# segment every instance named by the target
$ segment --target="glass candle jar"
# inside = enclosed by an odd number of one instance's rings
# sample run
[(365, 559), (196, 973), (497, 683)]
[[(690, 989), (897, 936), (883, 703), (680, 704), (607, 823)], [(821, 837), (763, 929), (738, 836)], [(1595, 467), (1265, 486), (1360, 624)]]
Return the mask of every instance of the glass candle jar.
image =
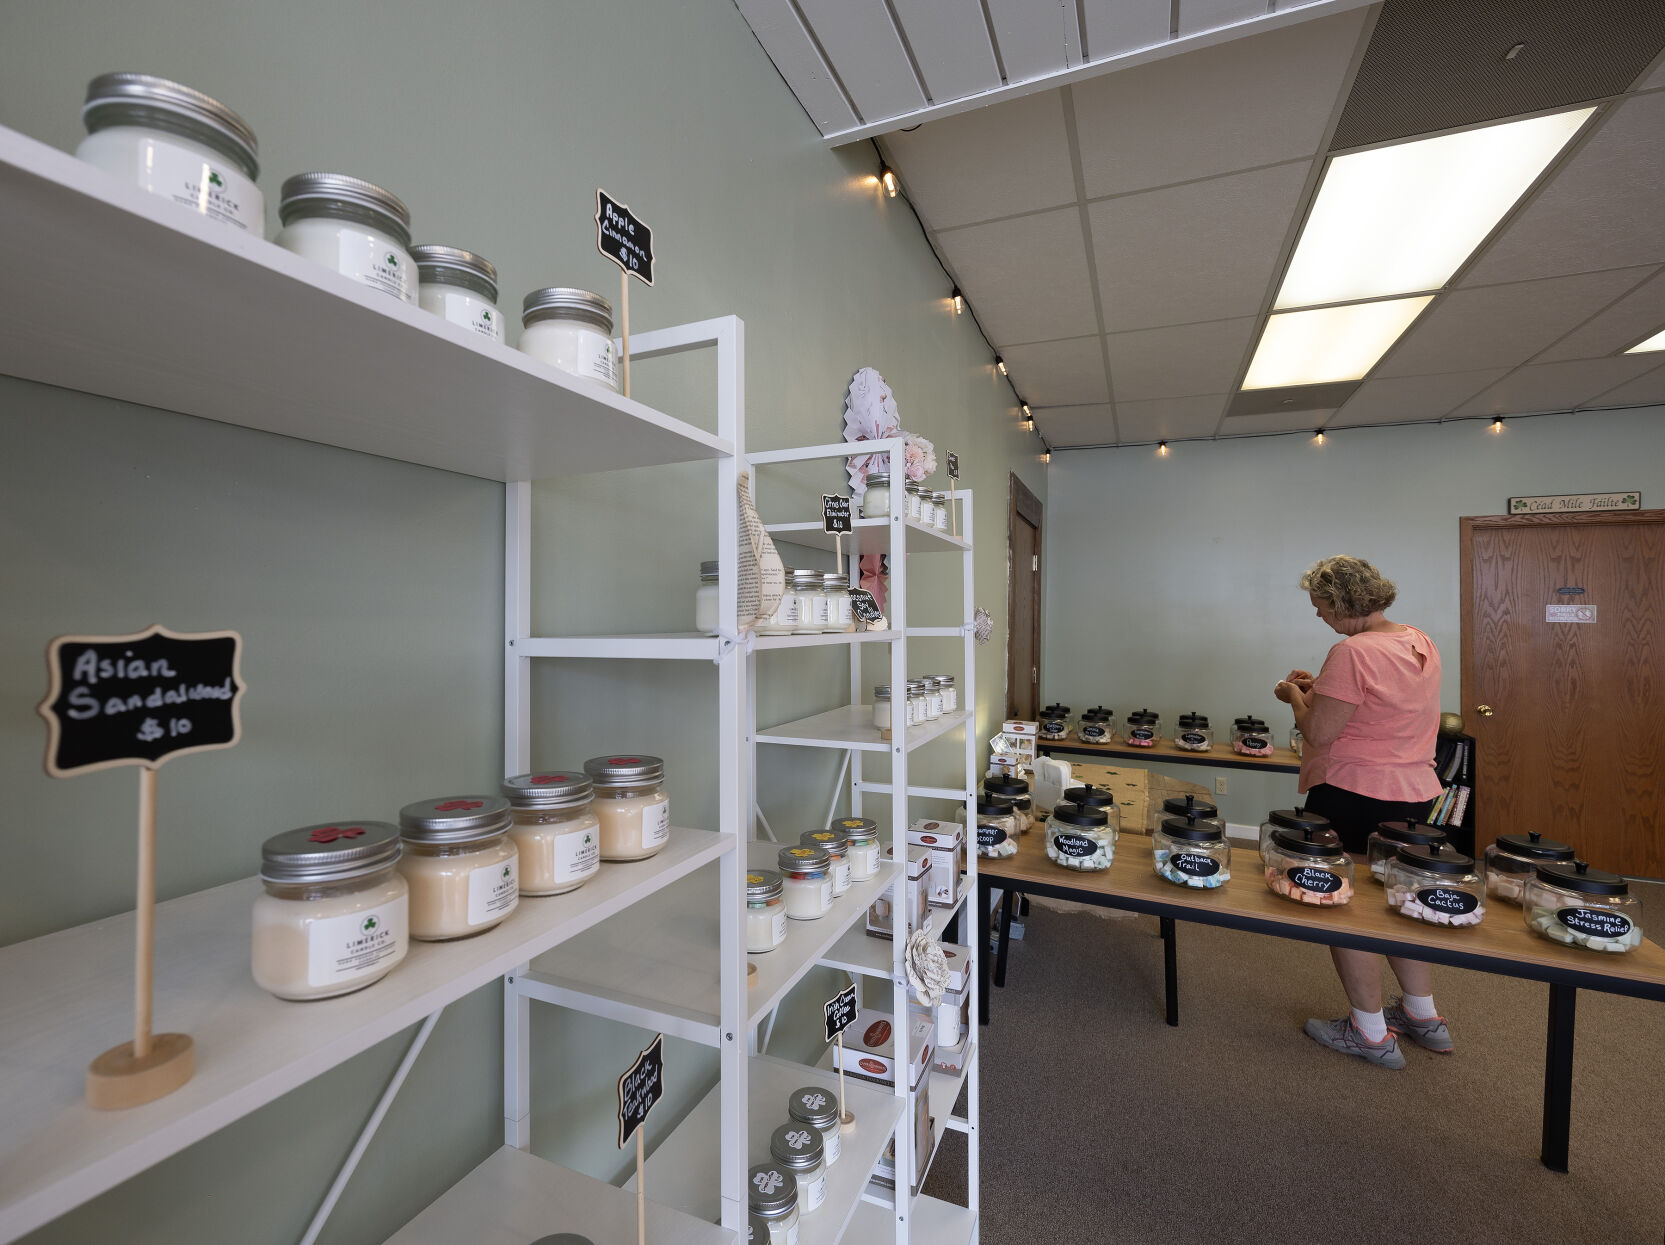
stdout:
[(936, 524), (936, 494), (932, 491), (921, 486), (918, 492), (920, 504), (919, 522), (922, 526), (935, 528)]
[(1400, 846), (1447, 844), (1447, 835), (1443, 829), (1418, 823), (1402, 821), (1381, 822), (1367, 840), (1367, 858), (1372, 876), (1377, 882), (1385, 884), (1388, 865)]
[(253, 904), (252, 973), (257, 985), (282, 999), (299, 1000), (331, 997), (363, 988), (382, 978), (402, 961), (408, 950), (408, 886), (396, 866), (402, 851), (398, 828), (383, 822), (356, 822), (304, 827), (274, 836), (263, 843), (260, 875), (264, 891)]
[(1042, 739), (1057, 740), (1065, 738), (1069, 729), (1070, 706), (1055, 703), (1044, 707), (1040, 712), (1039, 719), (1038, 737)]
[(794, 634), (813, 634), (825, 632), (828, 628), (829, 616), (829, 599), (822, 588), (822, 573), (813, 569), (794, 569), (791, 574), (791, 585), (799, 600), (799, 610), (798, 619), (792, 630)]
[(575, 890), (599, 872), (601, 859), (599, 822), (591, 807), (593, 798), (592, 782), (585, 774), (566, 771), (546, 771), (508, 777), (502, 785), (502, 794), (509, 800), (513, 822), (509, 834), (517, 849), (520, 893), (524, 895), (543, 896), (560, 894)]
[(1298, 809), (1272, 810), (1260, 827), (1259, 838), (1259, 849), (1262, 860), (1266, 858), (1272, 836), (1279, 828), (1297, 831), (1318, 830), (1331, 830), (1329, 820), (1321, 815), (1308, 813)]
[(852, 603), (849, 594), (849, 581), (847, 575), (837, 572), (824, 572), (821, 576), (821, 590), (828, 603), (828, 619), (823, 631), (830, 633), (843, 633), (853, 630), (854, 619)]
[(751, 1167), (748, 1174), (748, 1197), (750, 1218), (761, 1221), (768, 1236), (754, 1239), (749, 1245), (798, 1245), (799, 1227), (799, 1199), (797, 1182), (792, 1172), (776, 1162), (771, 1161)]
[(869, 880), (878, 875), (881, 853), (877, 823), (869, 818), (850, 817), (836, 820), (831, 827), (843, 832), (847, 841), (847, 853), (853, 883)]
[(924, 690), (926, 701), (926, 719), (930, 721), (939, 719), (944, 711), (944, 707), (939, 684), (934, 676), (927, 676), (921, 680)]
[(1230, 880), (1230, 846), (1222, 827), (1199, 818), (1171, 817), (1162, 820), (1152, 835), (1154, 869), (1157, 875), (1173, 883), (1194, 888), (1217, 888)]
[(1032, 826), (1032, 805), (1029, 782), (1014, 775), (1003, 775), (986, 777), (983, 783), (983, 794), (990, 802), (1010, 809), (1016, 823), (1016, 831), (1019, 835), (1028, 833)]
[(841, 1153), (841, 1132), (838, 1099), (838, 1093), (813, 1086), (794, 1090), (789, 1098), (788, 1115), (792, 1122), (815, 1128), (821, 1136), (825, 1166), (829, 1168), (837, 1163)]
[(866, 475), (865, 488), (859, 507), (861, 518), (885, 518), (889, 516), (891, 488), (891, 481), (888, 472), (870, 471)]
[(627, 861), (645, 859), (659, 852), (670, 837), (668, 798), (663, 786), (664, 770), (663, 759), (643, 754), (592, 758), (583, 766), (594, 787), (593, 810), (600, 822), (602, 861)]
[(1161, 737), (1159, 714), (1147, 709), (1142, 709), (1129, 714), (1126, 720), (1125, 742), (1131, 747), (1154, 747)]
[(905, 497), (905, 510), (906, 518), (917, 523), (922, 521), (923, 505), (922, 488), (917, 482), (909, 480), (904, 483)]
[(876, 685), (873, 690), (873, 722), (882, 739), (889, 740), (892, 736), (892, 699), (890, 684)]
[(1060, 866), (1079, 871), (1100, 871), (1108, 869), (1112, 863), (1117, 834), (1105, 809), (1080, 806), (1066, 801), (1055, 806), (1048, 821), (1046, 850), (1048, 858)]
[(1536, 875), (1539, 864), (1572, 862), (1575, 856), (1574, 848), (1564, 843), (1544, 838), (1540, 833), (1533, 831), (1523, 835), (1502, 835), (1484, 851), (1487, 888), (1490, 897), (1521, 905), (1526, 886)]
[(1233, 731), (1233, 751), (1243, 755), (1256, 756), (1270, 756), (1274, 749), (1269, 728), (1265, 722), (1257, 718), (1244, 718), (1235, 721)]
[(767, 619), (760, 619), (753, 629), (759, 634), (789, 634), (797, 630), (801, 611), (801, 597), (793, 585), (795, 572), (794, 568), (783, 568), (783, 586), (780, 598), (774, 611)]
[(801, 1215), (813, 1214), (822, 1204), (826, 1196), (826, 1171), (823, 1142), (819, 1130), (797, 1123), (789, 1123), (776, 1128), (770, 1138), (770, 1152), (772, 1159), (795, 1177)]
[(1339, 906), (1350, 902), (1353, 894), (1353, 861), (1343, 849), (1338, 835), (1332, 829), (1312, 829), (1298, 830), (1278, 828), (1264, 854), (1266, 883), (1272, 891), (1296, 902), (1317, 906)]
[(789, 918), (797, 920), (816, 920), (831, 910), (833, 895), (830, 854), (821, 846), (795, 846), (780, 849), (778, 860), (784, 882), (786, 913)]
[(1017, 854), (1020, 831), (1015, 811), (1010, 802), (986, 798), (977, 803), (976, 839), (978, 855), (988, 858), (1004, 858)]
[(1076, 730), (1078, 736), (1083, 742), (1097, 744), (1109, 744), (1113, 738), (1113, 720), (1108, 710), (1094, 708), (1083, 712), (1079, 720)]
[(279, 211), (282, 226), (275, 240), (278, 245), (364, 285), (413, 305), (417, 303), (418, 277), (408, 252), (410, 213), (398, 197), (368, 181), (342, 174), (316, 172), (293, 175), (282, 184)]
[(398, 815), (404, 850), (398, 866), (409, 886), (410, 937), (420, 940), (445, 940), (477, 934), (497, 925), (514, 911), (519, 901), (518, 852), (508, 833), (513, 822), (509, 801), (497, 796), (471, 795), (416, 802), (405, 806)]
[(949, 518), (950, 502), (947, 494), (939, 491), (933, 493), (932, 498), (934, 504), (933, 525), (937, 530), (946, 532), (949, 528)]
[(530, 291), (523, 300), (523, 331), (517, 348), (565, 373), (616, 391), (618, 387), (613, 341), (613, 322), (611, 302), (597, 293), (570, 287), (547, 287)]
[(1402, 916), (1441, 926), (1470, 926), (1479, 924), (1485, 915), (1485, 887), (1473, 858), (1435, 842), (1424, 844), (1401, 844), (1388, 862), (1385, 879), (1388, 906)]
[(1590, 868), (1585, 861), (1547, 862), (1536, 866), (1534, 877), (1527, 883), (1522, 903), (1525, 922), (1532, 931), (1551, 941), (1609, 953), (1627, 953), (1643, 943), (1642, 908), (1639, 898), (1629, 895), (1628, 884), (1621, 876)]
[(800, 835), (800, 845), (819, 847), (826, 851), (830, 859), (830, 870), (833, 884), (832, 896), (835, 900), (848, 892), (852, 881), (852, 870), (848, 857), (847, 840), (843, 830), (826, 829), (817, 831), (807, 831)]
[(779, 946), (786, 939), (787, 919), (784, 900), (784, 880), (780, 874), (769, 870), (749, 870), (746, 875), (746, 929), (748, 953), (765, 953)]
[(1163, 802), (1164, 816), (1189, 819), (1218, 830), (1223, 835), (1226, 830), (1226, 824), (1219, 815), (1218, 808), (1208, 800), (1199, 798), (1194, 795), (1167, 797)]
[(496, 267), (483, 257), (464, 249), (429, 244), (409, 247), (409, 253), (418, 273), (418, 304), (425, 310), (499, 343), (504, 340), (503, 320), (496, 304), (498, 292)]
[(1182, 715), (1178, 718), (1173, 740), (1175, 747), (1184, 750), (1198, 752), (1210, 751), (1215, 737), (1207, 716), (1194, 713)]
[(1067, 788), (1063, 794), (1063, 801), (1081, 808), (1103, 812), (1113, 825), (1119, 830), (1119, 808), (1114, 794), (1107, 789), (1089, 785)]
[(240, 116), (210, 96), (168, 79), (137, 73), (107, 73), (94, 78), (88, 85), (81, 117), (88, 134), (75, 151), (79, 159), (204, 216), (264, 237), (264, 199), (256, 181), (259, 172), (256, 135)]
[(956, 678), (950, 674), (936, 676), (943, 703), (943, 711), (948, 713), (957, 712), (959, 707), (958, 703)]
[(714, 635), (718, 632), (720, 615), (718, 562), (714, 559), (700, 562), (699, 581), (695, 599), (695, 629), (704, 635)]
[(928, 701), (922, 680), (911, 680), (908, 685), (908, 703), (907, 726), (922, 725), (928, 719)]

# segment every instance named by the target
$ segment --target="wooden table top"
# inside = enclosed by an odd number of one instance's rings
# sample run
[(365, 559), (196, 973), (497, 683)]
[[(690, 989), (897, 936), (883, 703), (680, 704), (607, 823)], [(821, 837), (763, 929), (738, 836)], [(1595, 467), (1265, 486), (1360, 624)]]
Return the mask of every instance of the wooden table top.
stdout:
[[(1340, 907), (1317, 907), (1293, 902), (1268, 890), (1256, 848), (1233, 844), (1232, 879), (1217, 889), (1180, 887), (1154, 873), (1152, 842), (1137, 835), (1120, 835), (1111, 869), (1093, 873), (1076, 872), (1054, 864), (1046, 857), (1044, 826), (1022, 837), (1016, 856), (978, 859), (979, 880), (1021, 891), (1025, 882), (1078, 892), (1080, 902), (1134, 901), (1106, 906), (1162, 906), (1173, 910), (1163, 915), (1229, 924), (1236, 920), (1283, 927), (1256, 931), (1317, 941), (1307, 931), (1338, 932), (1402, 944), (1406, 956), (1417, 959), (1419, 948), (1492, 960), (1491, 971), (1530, 977), (1534, 968), (1585, 974), (1643, 987), (1618, 991), (1665, 998), (1665, 951), (1651, 939), (1625, 954), (1604, 953), (1550, 942), (1529, 931), (1517, 906), (1488, 899), (1486, 916), (1477, 927), (1439, 927), (1398, 915), (1387, 906), (1384, 889), (1372, 879), (1364, 862), (1357, 862), (1354, 900)], [(1511, 972), (1513, 965), (1529, 971)]]
[(1207, 752), (1180, 749), (1170, 738), (1162, 738), (1150, 747), (1131, 747), (1120, 741), (1108, 744), (1084, 742), (1073, 728), (1063, 740), (1037, 739), (1037, 750), (1044, 752), (1049, 749), (1062, 750), (1077, 753), (1219, 767), (1260, 769), (1294, 773), (1299, 771), (1301, 759), (1287, 747), (1276, 747), (1269, 756), (1251, 756), (1235, 752), (1228, 739), (1224, 741), (1218, 739)]

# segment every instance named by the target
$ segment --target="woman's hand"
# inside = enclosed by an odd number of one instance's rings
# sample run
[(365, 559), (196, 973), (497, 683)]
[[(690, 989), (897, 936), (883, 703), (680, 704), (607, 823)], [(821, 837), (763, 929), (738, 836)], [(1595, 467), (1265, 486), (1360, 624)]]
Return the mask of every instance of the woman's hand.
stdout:
[(1311, 673), (1302, 669), (1294, 669), (1285, 677), (1285, 682), (1292, 683), (1304, 693), (1311, 694), (1315, 676)]
[(1285, 680), (1276, 684), (1274, 694), (1279, 701), (1291, 705), (1298, 716), (1307, 709), (1310, 695), (1310, 682), (1305, 690), (1297, 681)]

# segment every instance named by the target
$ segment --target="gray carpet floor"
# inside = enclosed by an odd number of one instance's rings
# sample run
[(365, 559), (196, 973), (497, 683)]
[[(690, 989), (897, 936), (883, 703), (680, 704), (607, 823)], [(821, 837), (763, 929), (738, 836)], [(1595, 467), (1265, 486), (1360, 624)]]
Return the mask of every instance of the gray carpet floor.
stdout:
[[(1658, 1245), (1665, 1237), (1665, 1004), (1579, 992), (1570, 1173), (1553, 1174), (1538, 1163), (1547, 986), (1448, 968), (1436, 968), (1436, 1003), (1451, 1024), (1458, 1051), (1441, 1057), (1409, 1045), (1406, 1070), (1391, 1072), (1324, 1050), (1300, 1033), (1305, 1018), (1343, 1016), (1347, 1007), (1324, 948), (1234, 931), (1179, 924), (1180, 1026), (1170, 1029), (1162, 1017), (1162, 951), (1155, 918), (1034, 902), (1022, 942), (1013, 942), (1006, 989), (993, 991), (991, 1025), (981, 1030), (981, 1240), (984, 1245), (1201, 1245), (1260, 1242), (1548, 1245)], [(965, 1201), (965, 1138), (950, 1132), (928, 1178), (927, 1192), (949, 1201)], [(1648, 913), (1665, 919), (1665, 891), (1654, 888)]]

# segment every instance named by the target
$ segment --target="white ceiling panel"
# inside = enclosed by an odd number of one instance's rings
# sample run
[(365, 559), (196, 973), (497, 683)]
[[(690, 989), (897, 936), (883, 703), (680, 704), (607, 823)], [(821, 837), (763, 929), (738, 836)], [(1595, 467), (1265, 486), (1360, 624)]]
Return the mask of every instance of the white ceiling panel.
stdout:
[(1092, 203), (1089, 208), (1106, 329), (1113, 332), (1255, 315), (1264, 300), (1308, 170), (1306, 163), (1253, 171)]
[(1096, 60), (1167, 42), (1171, 31), (1171, 0), (1079, 0), (1086, 34), (1086, 54)]
[(912, 133), (895, 133), (882, 140), (887, 155), (904, 180), (909, 196), (930, 228), (937, 230), (1075, 202), (1075, 188), (1060, 91), (1050, 91), (929, 123)]
[(1176, 440), (1213, 436), (1229, 400), (1229, 395), (1217, 394), (1173, 399), (1160, 399), (1117, 403), (1117, 413), (1123, 442), (1161, 440)]
[(1534, 359), (1535, 363), (1608, 356), (1628, 348), (1665, 325), (1665, 277), (1657, 275), (1629, 293)]
[(1665, 88), (1665, 58), (1662, 58), (1652, 71), (1636, 89), (1641, 90), (1647, 90)]
[(1364, 9), (1306, 22), (1091, 79), (1072, 87), (1086, 193), (1090, 198), (1158, 186), (1313, 155), (1319, 149), (1368, 13)]
[(765, 51), (789, 85), (818, 129), (824, 134), (857, 125), (858, 119), (805, 30), (789, 0), (736, 0), (737, 6)]
[(1119, 401), (1182, 397), (1228, 391), (1236, 380), (1256, 322), (1252, 316), (1198, 324), (1111, 334), (1107, 337), (1114, 397)]
[(1001, 83), (980, 0), (891, 0), (932, 101), (939, 102), (994, 89)]
[(1323, 427), (1334, 413), (1336, 408), (1279, 411), (1250, 415), (1231, 416), (1224, 419), (1219, 428), (1219, 435), (1223, 437), (1242, 435), (1306, 431), (1310, 433)]
[(1520, 367), (1454, 411), (1457, 416), (1503, 415), (1576, 409), (1602, 393), (1633, 380), (1658, 365), (1645, 356), (1622, 356), (1617, 358), (1581, 360)]
[(1117, 444), (1116, 428), (1111, 405), (1093, 405), (1034, 410), (1037, 429), (1050, 446), (1058, 447)]
[(987, 0), (988, 12), (1008, 81), (1015, 83), (1081, 65), (1080, 36), (1074, 6), (1058, 3), (1054, 0)]
[(1180, 36), (1187, 36), (1264, 15), (1270, 7), (1262, 0), (1178, 0), (1178, 27)]
[(1634, 97), (1620, 104), (1536, 198), (1525, 207), (1464, 277), (1463, 285), (1484, 284), (1599, 269), (1665, 262), (1665, 112), (1665, 94)]
[(996, 346), (1090, 335), (1099, 329), (1091, 292), (1078, 210), (1072, 207), (1052, 212), (970, 226), (937, 234), (937, 244), (973, 305), (980, 323)]
[(1105, 375), (1101, 340), (1094, 336), (1005, 348), (1003, 354), (1014, 388), (1032, 407), (1081, 405), (1107, 403), (1110, 395)]
[(1337, 412), (1330, 423), (1336, 427), (1437, 419), (1449, 413), (1457, 406), (1508, 374), (1507, 368), (1494, 368), (1426, 376), (1389, 378), (1366, 381)]
[[(1632, 381), (1601, 394), (1591, 401), (1590, 406), (1596, 408), (1641, 405), (1665, 405), (1665, 363), (1660, 363), (1653, 370)], [(1660, 355), (1654, 354), (1654, 359), (1661, 359)]]
[(1482, 288), (1454, 290), (1440, 297), (1379, 366), (1376, 376), (1421, 375), (1489, 367), (1513, 367), (1538, 353), (1647, 276), (1651, 269), (1622, 269)]
[(864, 119), (884, 118), (915, 110), (926, 103), (884, 0), (796, 0), (849, 94)]

